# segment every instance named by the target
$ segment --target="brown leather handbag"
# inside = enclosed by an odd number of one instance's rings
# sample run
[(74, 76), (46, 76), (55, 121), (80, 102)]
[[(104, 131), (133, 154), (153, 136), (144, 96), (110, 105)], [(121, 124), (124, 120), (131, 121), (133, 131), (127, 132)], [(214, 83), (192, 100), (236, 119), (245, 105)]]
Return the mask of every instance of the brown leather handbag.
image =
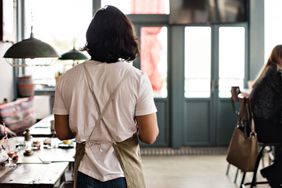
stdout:
[[(256, 160), (258, 155), (258, 146), (257, 135), (255, 131), (255, 127), (253, 119), (250, 112), (250, 108), (248, 99), (244, 98), (240, 106), (240, 111), (238, 124), (234, 131), (229, 144), (226, 160), (231, 164), (235, 166), (241, 170), (245, 172), (253, 172), (255, 167)], [(250, 132), (243, 131), (246, 127), (243, 126), (247, 126), (251, 125)]]

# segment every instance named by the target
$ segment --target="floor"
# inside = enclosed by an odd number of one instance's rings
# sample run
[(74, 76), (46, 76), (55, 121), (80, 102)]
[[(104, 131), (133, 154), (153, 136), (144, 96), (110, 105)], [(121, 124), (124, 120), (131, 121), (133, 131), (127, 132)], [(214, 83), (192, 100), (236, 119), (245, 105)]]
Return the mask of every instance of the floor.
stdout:
[[(226, 162), (224, 154), (218, 154), (216, 155), (213, 154), (209, 155), (197, 155), (175, 156), (143, 156), (143, 162), (145, 174), (146, 184), (147, 182), (147, 188), (207, 188), (211, 187), (218, 188), (239, 188), (239, 184), (241, 180), (242, 174), (243, 173), (239, 173), (237, 183), (233, 183), (235, 175), (236, 168), (231, 165), (229, 175), (226, 175), (227, 162)], [(246, 182), (251, 179), (252, 173), (247, 173), (246, 178)], [(269, 185), (261, 185), (257, 188), (269, 188)], [(259, 173), (258, 177), (261, 181), (262, 179)]]

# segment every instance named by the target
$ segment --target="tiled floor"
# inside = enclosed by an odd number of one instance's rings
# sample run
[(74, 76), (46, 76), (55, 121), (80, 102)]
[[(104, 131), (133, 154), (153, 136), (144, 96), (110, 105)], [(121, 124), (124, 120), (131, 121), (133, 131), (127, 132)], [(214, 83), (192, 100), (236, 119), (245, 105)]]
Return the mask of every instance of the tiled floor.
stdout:
[[(230, 167), (230, 172), (228, 176), (225, 174), (226, 172), (227, 163), (225, 159), (225, 155), (189, 155), (187, 156), (143, 156), (143, 162), (147, 187), (148, 188), (215, 188), (239, 188), (239, 184), (241, 180), (242, 175), (240, 172), (238, 176), (237, 184), (233, 183), (234, 178), (236, 169), (235, 167)], [(247, 181), (251, 179), (252, 173), (247, 173), (246, 180)], [(271, 186), (265, 185), (261, 185), (257, 188), (268, 188)], [(259, 173), (258, 178), (262, 179)]]

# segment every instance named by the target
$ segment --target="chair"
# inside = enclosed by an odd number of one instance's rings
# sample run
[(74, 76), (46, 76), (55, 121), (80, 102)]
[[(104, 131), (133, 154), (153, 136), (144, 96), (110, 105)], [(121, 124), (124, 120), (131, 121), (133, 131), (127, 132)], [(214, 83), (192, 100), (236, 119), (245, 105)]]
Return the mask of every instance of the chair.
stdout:
[[(253, 181), (244, 183), (246, 174), (246, 172), (243, 172), (243, 175), (241, 180), (240, 187), (242, 188), (248, 185), (249, 186), (252, 188), (257, 186), (255, 185), (268, 184), (268, 182), (266, 181), (257, 181), (257, 174), (261, 160), (263, 160), (265, 152), (268, 156), (269, 160), (269, 164), (271, 164), (274, 160), (274, 156), (272, 148), (275, 146), (277, 146), (281, 144), (279, 143), (267, 143), (259, 142), (259, 151), (258, 155), (256, 159), (254, 171), (253, 172), (252, 180)], [(247, 101), (247, 105), (250, 107), (245, 109), (247, 109), (250, 111), (249, 114), (251, 114), (250, 101), (248, 99)], [(264, 167), (264, 161), (261, 162), (263, 162), (262, 164)], [(253, 118), (252, 116), (248, 118)], [(252, 119), (248, 120), (251, 121), (251, 120)]]
[[(245, 124), (244, 127), (244, 132), (248, 135), (250, 130), (251, 120), (252, 117), (244, 115), (240, 114), (240, 109), (243, 109), (241, 105), (248, 105), (248, 107), (243, 108), (248, 110), (247, 114), (251, 114), (250, 103), (250, 101), (248, 100), (248, 95), (241, 93), (239, 87), (231, 87), (231, 99), (233, 111), (237, 118), (237, 123)], [(242, 178), (240, 183), (240, 187), (242, 188), (246, 186), (250, 186), (251, 188), (261, 184), (268, 184), (268, 182), (266, 181), (257, 181), (257, 172), (259, 169), (259, 165), (262, 160), (262, 165), (264, 166), (264, 161), (263, 161), (265, 153), (266, 153), (269, 159), (269, 164), (273, 163), (274, 157), (272, 147), (273, 147), (279, 144), (280, 143), (259, 143), (259, 151), (255, 164), (255, 168), (253, 172), (252, 180), (253, 181), (244, 183), (246, 175), (247, 172), (242, 172)], [(234, 180), (234, 183), (236, 183), (239, 171), (239, 169), (237, 168)], [(228, 164), (226, 172), (226, 175), (228, 175), (230, 167), (230, 164)], [(244, 100), (245, 99), (247, 99), (246, 101), (247, 103), (240, 102)]]
[[(232, 86), (231, 89), (231, 102), (234, 115), (235, 114), (237, 121), (239, 121), (239, 104), (240, 104), (238, 96), (241, 92), (239, 87), (237, 86)], [(239, 169), (237, 168), (235, 173), (234, 182), (235, 183), (237, 182), (238, 172), (239, 174)], [(226, 175), (230, 174), (229, 173), (230, 167), (230, 163), (228, 163), (226, 171)]]
[(259, 165), (261, 160), (263, 159), (264, 155), (264, 153), (267, 153), (271, 162), (269, 163), (273, 162), (274, 158), (273, 151), (272, 149), (268, 149), (268, 148), (272, 148), (274, 146), (280, 145), (280, 143), (259, 143), (260, 150), (259, 151), (256, 161), (255, 169), (254, 170), (252, 180), (253, 181), (244, 183), (245, 178), (246, 174), (246, 172), (244, 172), (242, 178), (241, 182), (240, 187), (243, 188), (248, 185), (250, 185), (250, 188), (256, 187), (256, 185), (267, 184), (268, 184), (268, 181), (257, 181), (257, 173), (259, 169)]

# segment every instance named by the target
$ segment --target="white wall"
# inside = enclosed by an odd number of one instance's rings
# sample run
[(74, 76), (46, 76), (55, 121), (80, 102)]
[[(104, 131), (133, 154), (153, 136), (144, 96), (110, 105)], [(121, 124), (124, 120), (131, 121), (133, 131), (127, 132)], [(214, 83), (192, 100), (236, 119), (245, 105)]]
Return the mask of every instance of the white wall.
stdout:
[(34, 104), (35, 118), (38, 119), (42, 119), (46, 117), (51, 114), (50, 107), (50, 96), (46, 95), (35, 95), (34, 97), (34, 101), (33, 106)]
[(281, 12), (282, 2), (281, 0), (265, 0), (265, 59), (264, 61), (266, 62), (272, 50), (276, 45), (281, 44), (282, 44), (282, 24), (281, 26), (282, 20), (282, 16)]
[(0, 103), (2, 102), (5, 97), (6, 99), (7, 97), (8, 101), (12, 101), (14, 99), (13, 82), (13, 69), (11, 65), (9, 65), (3, 57), (3, 56), (6, 51), (11, 45), (11, 43), (7, 43), (3, 42), (0, 41)]

